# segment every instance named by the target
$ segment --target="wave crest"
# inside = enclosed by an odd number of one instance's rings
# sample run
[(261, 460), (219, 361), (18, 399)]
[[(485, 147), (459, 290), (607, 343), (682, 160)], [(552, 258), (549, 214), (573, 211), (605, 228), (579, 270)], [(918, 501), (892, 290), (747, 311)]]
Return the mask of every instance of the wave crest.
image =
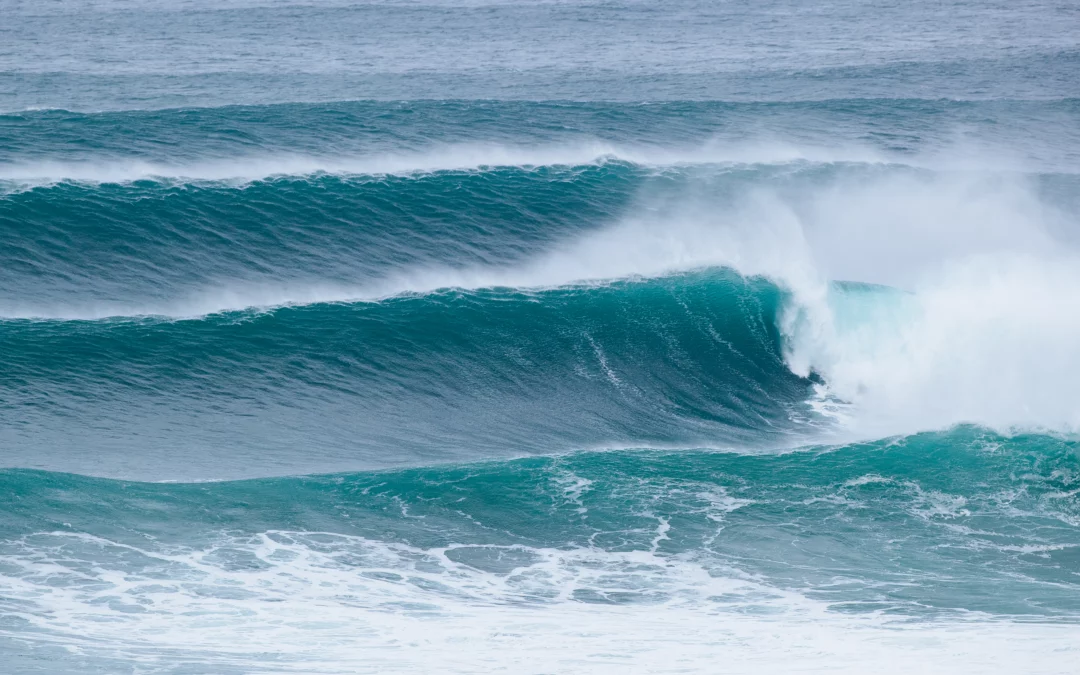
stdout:
[(483, 143), (450, 144), (412, 151), (373, 153), (350, 156), (284, 154), (273, 156), (214, 158), (183, 164), (150, 159), (120, 158), (92, 158), (68, 161), (20, 161), (0, 163), (0, 182), (21, 187), (68, 181), (92, 183), (128, 183), (143, 180), (178, 182), (226, 182), (239, 184), (285, 176), (307, 176), (321, 174), (369, 176), (422, 174), (446, 171), (474, 171), (500, 167), (534, 168), (539, 167), (581, 167), (615, 161), (647, 167), (663, 167), (714, 164), (782, 164), (796, 162), (858, 162), (865, 163), (904, 162), (900, 157), (887, 157), (876, 151), (855, 146), (843, 149), (798, 145), (780, 142), (761, 142), (741, 145), (708, 143), (680, 148), (619, 144), (593, 139), (540, 145), (514, 145)]

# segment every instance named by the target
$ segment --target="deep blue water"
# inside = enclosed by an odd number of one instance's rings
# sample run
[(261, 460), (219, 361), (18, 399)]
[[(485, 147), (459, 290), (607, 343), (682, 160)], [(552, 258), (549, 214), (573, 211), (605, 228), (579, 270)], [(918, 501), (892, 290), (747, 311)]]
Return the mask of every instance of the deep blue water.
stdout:
[(0, 2), (0, 660), (16, 673), (697, 672), (1072, 672), (1080, 647), (1080, 395), (1080, 13), (1072, 2), (293, 2)]

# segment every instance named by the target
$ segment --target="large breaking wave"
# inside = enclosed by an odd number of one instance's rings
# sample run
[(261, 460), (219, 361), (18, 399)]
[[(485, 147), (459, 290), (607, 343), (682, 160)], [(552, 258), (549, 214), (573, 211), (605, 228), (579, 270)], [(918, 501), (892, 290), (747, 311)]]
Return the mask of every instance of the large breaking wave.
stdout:
[[(602, 155), (591, 145), (520, 153), (472, 145), (475, 154), (444, 163), (401, 156), (409, 175), (369, 175), (370, 167), (323, 164), (316, 175), (260, 179), (240, 185), (207, 174), (192, 182), (177, 174), (145, 181), (136, 173), (53, 176), (101, 181), (64, 181), (8, 194), (0, 202), (0, 218), (13, 224), (3, 245), (2, 335), (13, 417), (35, 421), (4, 431), (12, 449), (42, 441), (64, 449), (103, 442), (108, 457), (133, 445), (157, 448), (125, 462), (135, 476), (196, 477), (207, 448), (228, 447), (226, 475), (243, 475), (255, 452), (276, 457), (268, 471), (352, 469), (431, 460), (628, 445), (785, 447), (813, 441), (866, 438), (974, 423), (1002, 430), (1036, 428), (1070, 434), (1080, 421), (1071, 383), (1080, 372), (1077, 268), (1067, 174), (1010, 172), (969, 166), (927, 168), (924, 161), (776, 155), (768, 146), (720, 161), (718, 148), (642, 158)], [(274, 413), (253, 427), (243, 422), (247, 408)], [(76, 461), (78, 469), (92, 471), (97, 453)], [(310, 455), (287, 459), (300, 442)]]

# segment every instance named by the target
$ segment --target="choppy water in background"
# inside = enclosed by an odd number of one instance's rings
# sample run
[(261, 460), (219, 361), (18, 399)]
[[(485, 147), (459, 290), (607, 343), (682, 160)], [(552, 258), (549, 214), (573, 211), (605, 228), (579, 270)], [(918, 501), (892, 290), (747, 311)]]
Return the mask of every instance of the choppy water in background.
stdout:
[(0, 652), (12, 673), (612, 672), (1071, 672), (1080, 646), (1080, 393), (1080, 171), (1080, 14), (1071, 3), (598, 3), (0, 2), (0, 402)]
[(89, 0), (45, 3), (5, 0), (11, 20), (2, 28), (5, 48), (1, 57), (4, 108), (45, 107), (102, 110), (361, 99), (648, 100), (796, 101), (849, 98), (1004, 99), (1050, 100), (1076, 95), (1076, 5), (1052, 0), (967, 2), (896, 1), (808, 3), (786, 0), (753, 3), (682, 0), (661, 4), (637, 1), (595, 2), (553, 0), (529, 3), (492, 0), (356, 1), (243, 0), (212, 4), (202, 0)]

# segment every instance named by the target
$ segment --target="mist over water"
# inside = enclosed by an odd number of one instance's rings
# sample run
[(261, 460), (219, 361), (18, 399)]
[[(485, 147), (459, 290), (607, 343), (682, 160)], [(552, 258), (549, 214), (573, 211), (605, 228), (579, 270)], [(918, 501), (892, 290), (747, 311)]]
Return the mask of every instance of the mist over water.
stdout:
[(1080, 424), (1080, 119), (1075, 8), (1069, 3), (767, 3), (263, 2), (77, 2), (54, 5), (0, 3), (0, 195), (0, 654), (11, 672), (85, 673), (626, 672), (1071, 672), (1080, 646), (1080, 521), (1077, 435)]

